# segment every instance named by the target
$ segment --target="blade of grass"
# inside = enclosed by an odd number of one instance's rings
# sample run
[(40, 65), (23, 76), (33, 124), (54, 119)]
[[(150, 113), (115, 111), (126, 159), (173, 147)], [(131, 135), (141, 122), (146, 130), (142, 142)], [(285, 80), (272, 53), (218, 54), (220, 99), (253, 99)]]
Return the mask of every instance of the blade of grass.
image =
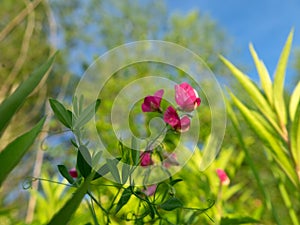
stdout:
[(75, 212), (79, 206), (83, 198), (87, 192), (89, 187), (90, 182), (94, 174), (93, 174), (87, 178), (82, 185), (78, 188), (74, 194), (66, 203), (52, 218), (48, 224), (49, 225), (67, 224), (71, 217)]
[(45, 121), (45, 118), (43, 118), (29, 131), (17, 138), (5, 147), (3, 151), (0, 152), (0, 163), (1, 167), (0, 172), (0, 185), (1, 187), (2, 183), (11, 171), (20, 161), (26, 152), (34, 142), (35, 139), (40, 132), (42, 128)]
[(298, 174), (300, 181), (300, 100), (298, 103), (297, 110), (295, 114), (294, 120), (292, 123), (290, 135), (290, 140), (291, 152), (296, 165), (297, 174)]
[(298, 104), (300, 101), (300, 83), (299, 81), (293, 92), (290, 99), (289, 110), (291, 122), (292, 120), (293, 122), (294, 118), (297, 108)]
[(249, 47), (249, 49), (251, 53), (253, 59), (259, 76), (260, 78), (261, 84), (264, 91), (271, 106), (273, 105), (273, 97), (272, 88), (272, 84), (269, 73), (268, 72), (263, 62), (259, 59), (257, 54), (252, 44), (250, 44)]
[(223, 57), (221, 56), (220, 55), (221, 60), (229, 69), (235, 77), (243, 87), (257, 107), (269, 121), (272, 125), (277, 131), (280, 135), (284, 135), (283, 131), (281, 129), (277, 123), (276, 120), (276, 116), (270, 105), (268, 103), (264, 96), (262, 95), (258, 87), (250, 80), (248, 76), (247, 76), (236, 67), (229, 61)]
[(280, 125), (282, 126), (286, 125), (287, 121), (286, 109), (284, 99), (284, 85), (285, 73), (292, 43), (294, 30), (292, 30), (289, 35), (285, 44), (278, 62), (277, 67), (274, 74), (274, 84), (273, 88), (274, 100), (274, 104), (278, 117), (280, 121)]
[(55, 55), (51, 57), (48, 61), (32, 73), (27, 80), (20, 84), (14, 93), (8, 97), (1, 103), (0, 108), (0, 113), (1, 117), (0, 124), (0, 137), (1, 137), (6, 127), (11, 119), (15, 113), (23, 104), (28, 95), (37, 87), (39, 83), (47, 72), (51, 66), (55, 58), (56, 53)]

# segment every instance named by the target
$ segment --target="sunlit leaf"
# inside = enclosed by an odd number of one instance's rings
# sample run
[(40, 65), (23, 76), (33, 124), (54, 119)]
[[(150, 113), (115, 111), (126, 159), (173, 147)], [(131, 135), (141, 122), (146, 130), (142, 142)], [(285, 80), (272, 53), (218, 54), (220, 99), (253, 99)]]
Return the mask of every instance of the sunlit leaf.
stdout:
[(292, 154), (295, 162), (298, 167), (299, 167), (298, 170), (300, 170), (300, 102), (299, 100), (297, 107), (296, 105), (296, 110), (294, 118), (294, 120), (292, 123), (290, 138)]
[(244, 88), (245, 90), (251, 98), (254, 103), (255, 103), (257, 107), (263, 114), (277, 131), (281, 134), (282, 134), (282, 130), (281, 129), (276, 121), (277, 118), (273, 110), (270, 105), (265, 98), (261, 93), (257, 85), (252, 82), (249, 77), (242, 72), (226, 59), (224, 57), (220, 56), (220, 57), (223, 62), (230, 70), (235, 77)]
[(14, 93), (8, 97), (1, 103), (0, 108), (0, 113), (1, 117), (0, 122), (0, 137), (1, 137), (4, 131), (4, 130), (15, 113), (23, 104), (26, 98), (38, 85), (51, 66), (55, 58), (56, 53), (55, 55), (51, 57), (48, 61), (32, 73), (27, 80), (20, 84)]
[(292, 122), (294, 119), (295, 114), (297, 109), (297, 107), (300, 101), (300, 83), (299, 81), (293, 92), (290, 99), (289, 108), (290, 118)]
[(285, 73), (287, 65), (293, 38), (293, 35), (294, 31), (292, 30), (289, 35), (278, 62), (276, 70), (274, 76), (274, 85), (273, 89), (274, 99), (274, 103), (275, 109), (279, 117), (281, 125), (286, 125), (287, 121), (286, 108), (284, 100), (284, 87)]
[(5, 147), (0, 153), (0, 163), (1, 167), (0, 172), (0, 185), (1, 187), (2, 183), (11, 171), (20, 161), (26, 152), (29, 148), (34, 142), (36, 137), (37, 137), (41, 130), (45, 121), (45, 118), (43, 118), (29, 131), (17, 138)]
[(254, 61), (258, 74), (259, 75), (261, 84), (264, 91), (270, 104), (273, 105), (273, 97), (272, 84), (269, 73), (268, 72), (264, 64), (259, 58), (252, 44), (250, 44), (249, 47), (250, 51)]

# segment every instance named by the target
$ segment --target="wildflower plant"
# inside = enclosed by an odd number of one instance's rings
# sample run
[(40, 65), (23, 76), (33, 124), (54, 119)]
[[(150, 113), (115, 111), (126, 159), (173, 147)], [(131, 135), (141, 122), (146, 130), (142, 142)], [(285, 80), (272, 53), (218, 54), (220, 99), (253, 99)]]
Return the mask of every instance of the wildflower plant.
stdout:
[[(183, 202), (176, 195), (176, 184), (184, 180), (173, 178), (168, 168), (179, 166), (176, 154), (164, 148), (164, 138), (158, 145), (156, 141), (169, 132), (179, 136), (184, 132), (188, 132), (192, 116), (192, 112), (199, 107), (201, 101), (196, 91), (187, 83), (183, 83), (174, 87), (176, 101), (177, 107), (170, 106), (163, 108), (161, 104), (163, 97), (164, 90), (157, 90), (154, 95), (146, 96), (141, 105), (141, 110), (143, 113), (156, 112), (161, 115), (165, 123), (164, 129), (154, 140), (150, 140), (145, 149), (139, 152), (134, 148), (130, 149), (119, 143), (121, 155), (115, 159), (107, 159), (101, 167), (97, 166), (97, 162), (101, 157), (101, 152), (91, 155), (89, 150), (89, 146), (84, 138), (84, 126), (94, 115), (99, 106), (101, 101), (99, 100), (83, 109), (76, 97), (73, 103), (73, 111), (67, 110), (58, 100), (50, 99), (50, 104), (57, 119), (67, 128), (71, 130), (75, 138), (72, 143), (77, 150), (77, 160), (76, 167), (68, 169), (63, 165), (58, 165), (58, 169), (62, 176), (68, 181), (70, 186), (77, 189), (73, 197), (51, 220), (49, 224), (65, 223), (69, 220), (71, 214), (66, 215), (66, 210), (75, 210), (83, 197), (87, 194), (97, 207), (99, 207), (105, 217), (104, 222), (108, 224), (117, 218), (122, 220), (133, 221), (138, 224), (151, 223), (174, 223), (172, 217), (168, 216), (165, 212), (176, 211), (177, 215), (180, 209), (183, 211), (190, 210), (194, 212), (203, 213), (210, 208), (213, 204), (209, 205), (205, 208), (193, 208), (185, 207)], [(103, 204), (91, 191), (96, 184), (101, 185), (109, 185), (117, 189), (117, 191), (110, 204)], [(156, 183), (150, 184), (148, 179), (151, 173), (157, 173), (157, 167), (160, 167), (164, 172), (168, 174), (169, 179)], [(143, 185), (137, 185), (132, 175), (139, 166), (143, 171)], [(126, 206), (131, 201), (137, 201), (135, 209), (127, 209)], [(108, 184), (108, 180), (102, 176), (110, 174), (112, 180)], [(92, 209), (93, 216), (97, 224), (97, 216)], [(117, 167), (122, 163), (121, 170)]]

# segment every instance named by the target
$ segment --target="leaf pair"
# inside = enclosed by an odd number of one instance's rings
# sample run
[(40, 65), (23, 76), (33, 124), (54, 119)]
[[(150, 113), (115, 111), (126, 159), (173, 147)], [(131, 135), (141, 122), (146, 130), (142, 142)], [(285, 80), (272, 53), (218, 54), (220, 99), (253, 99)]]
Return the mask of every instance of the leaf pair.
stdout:
[(92, 119), (95, 114), (95, 112), (98, 108), (100, 106), (101, 100), (99, 99), (92, 103), (88, 106), (77, 116), (71, 112), (72, 111), (66, 109), (65, 106), (58, 101), (54, 99), (49, 99), (50, 105), (54, 113), (57, 118), (63, 125), (72, 130), (80, 129), (82, 127), (88, 122)]

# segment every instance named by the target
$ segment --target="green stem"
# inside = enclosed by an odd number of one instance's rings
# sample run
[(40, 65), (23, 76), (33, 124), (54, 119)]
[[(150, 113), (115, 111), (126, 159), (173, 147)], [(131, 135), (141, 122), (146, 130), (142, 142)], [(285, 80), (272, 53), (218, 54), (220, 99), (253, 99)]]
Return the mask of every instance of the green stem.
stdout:
[(293, 208), (293, 205), (289, 195), (283, 182), (283, 176), (282, 172), (277, 168), (278, 167), (273, 166), (273, 167), (276, 167), (272, 169), (274, 177), (278, 180), (278, 185), (280, 193), (282, 197), (284, 203), (287, 209), (291, 220), (293, 224), (294, 225), (300, 225), (300, 223), (295, 211)]
[(97, 219), (93, 205), (93, 203), (92, 198), (90, 203), (87, 199), (86, 201), (88, 205), (90, 211), (92, 215), (95, 225), (99, 225), (99, 223)]

